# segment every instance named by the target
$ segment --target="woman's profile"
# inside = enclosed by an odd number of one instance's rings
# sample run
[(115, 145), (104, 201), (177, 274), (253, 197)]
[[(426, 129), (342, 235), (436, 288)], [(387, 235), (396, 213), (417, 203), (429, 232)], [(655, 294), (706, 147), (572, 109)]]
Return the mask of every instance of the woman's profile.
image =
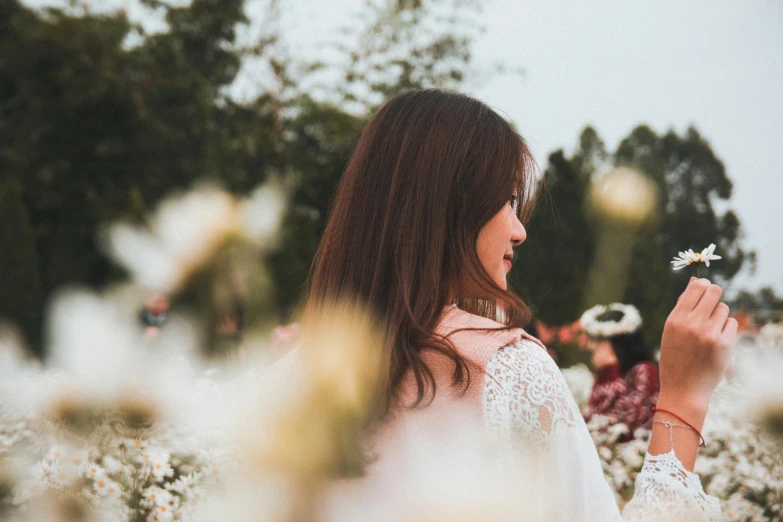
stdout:
[(636, 483), (636, 493), (621, 515), (603, 475), (595, 446), (561, 374), (541, 343), (522, 330), (531, 315), (525, 303), (508, 288), (506, 277), (514, 261), (514, 248), (526, 240), (525, 220), (534, 207), (536, 181), (534, 160), (524, 140), (505, 119), (483, 103), (465, 95), (435, 89), (410, 91), (397, 95), (381, 107), (363, 131), (341, 181), (313, 268), (307, 309), (344, 297), (358, 301), (380, 318), (389, 342), (383, 357), (388, 369), (378, 392), (378, 460), (369, 471), (381, 473), (386, 462), (426, 427), (476, 422), (504, 444), (535, 454), (559, 483), (558, 516), (560, 520), (648, 520), (660, 516), (668, 520), (687, 514), (693, 521), (719, 519), (718, 499), (706, 496), (693, 469), (709, 399), (726, 368), (737, 327), (726, 306), (720, 303), (721, 289), (705, 279), (692, 279), (667, 320), (661, 343), (661, 387), (648, 455)]

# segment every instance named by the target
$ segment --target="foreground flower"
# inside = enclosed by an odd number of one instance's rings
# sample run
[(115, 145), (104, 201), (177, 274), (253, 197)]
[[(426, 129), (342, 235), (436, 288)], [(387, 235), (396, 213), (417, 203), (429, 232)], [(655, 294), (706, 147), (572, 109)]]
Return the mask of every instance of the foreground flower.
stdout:
[(111, 226), (105, 238), (107, 251), (116, 262), (126, 268), (136, 282), (147, 288), (174, 293), (193, 274), (214, 260), (215, 256), (231, 241), (244, 240), (257, 247), (270, 247), (283, 214), (284, 200), (280, 191), (270, 186), (261, 186), (247, 198), (240, 199), (218, 188), (204, 187), (164, 200), (144, 227), (120, 222)]
[[(708, 267), (710, 266), (710, 261), (719, 260), (721, 256), (714, 255), (714, 251), (717, 246), (713, 243), (699, 253), (695, 253), (692, 249), (684, 252), (679, 252), (677, 257), (671, 262), (674, 265), (672, 270), (679, 270), (689, 265), (703, 263)], [(698, 265), (697, 267), (697, 275), (698, 273)]]

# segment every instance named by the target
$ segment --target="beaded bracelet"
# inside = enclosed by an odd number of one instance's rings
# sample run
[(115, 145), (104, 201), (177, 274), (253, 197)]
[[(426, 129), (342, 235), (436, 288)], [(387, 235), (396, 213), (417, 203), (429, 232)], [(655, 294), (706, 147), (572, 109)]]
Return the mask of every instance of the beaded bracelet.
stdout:
[(655, 421), (652, 423), (660, 423), (666, 425), (670, 430), (670, 437), (673, 447), (673, 434), (672, 427), (677, 427), (688, 428), (695, 432), (699, 437), (700, 441), (699, 443), (699, 447), (705, 447), (706, 443), (700, 431), (684, 419), (678, 415), (668, 410), (655, 407), (651, 407), (653, 412), (660, 412), (667, 413), (673, 416), (685, 424), (684, 426), (680, 425), (677, 425), (667, 421)]

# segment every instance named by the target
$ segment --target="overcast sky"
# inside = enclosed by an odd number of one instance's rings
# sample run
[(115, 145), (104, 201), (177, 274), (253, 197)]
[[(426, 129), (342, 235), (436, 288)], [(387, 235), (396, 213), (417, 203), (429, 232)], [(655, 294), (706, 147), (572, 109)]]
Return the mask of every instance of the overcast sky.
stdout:
[[(733, 286), (756, 287), (770, 285), (783, 293), (783, 226), (781, 222), (783, 195), (783, 2), (777, 0), (738, 2), (732, 0), (629, 2), (612, 1), (488, 0), (479, 21), (487, 31), (476, 44), (475, 57), (478, 65), (500, 62), (525, 68), (525, 76), (498, 76), (465, 89), (509, 116), (527, 140), (543, 167), (548, 154), (559, 147), (571, 152), (584, 125), (593, 124), (611, 151), (634, 126), (644, 122), (661, 134), (672, 127), (679, 132), (694, 124), (724, 162), (735, 189), (729, 206), (737, 212), (745, 230), (744, 245), (758, 252), (757, 274), (738, 278)], [(317, 52), (334, 37), (337, 30), (350, 24), (362, 0), (287, 0), (285, 17), (291, 27), (290, 41), (299, 53)], [(136, 1), (100, 0), (96, 5), (134, 6)], [(248, 0), (247, 5), (251, 17), (264, 0)], [(258, 81), (258, 74), (240, 80), (239, 91), (249, 88), (240, 83)], [(27, 0), (30, 4), (57, 3), (61, 0)]]

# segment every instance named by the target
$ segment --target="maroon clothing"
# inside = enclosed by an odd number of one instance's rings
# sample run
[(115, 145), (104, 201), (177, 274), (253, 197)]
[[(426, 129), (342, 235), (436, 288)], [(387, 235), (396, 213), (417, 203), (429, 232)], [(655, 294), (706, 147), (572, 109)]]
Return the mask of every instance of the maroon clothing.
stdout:
[(614, 366), (603, 368), (597, 372), (593, 389), (588, 404), (588, 411), (585, 416), (587, 420), (594, 414), (604, 415), (626, 424), (632, 433), (639, 427), (651, 428), (653, 413), (651, 408), (656, 405), (660, 386), (657, 366), (650, 362), (642, 362), (630, 369), (624, 377), (619, 376), (619, 366)]

